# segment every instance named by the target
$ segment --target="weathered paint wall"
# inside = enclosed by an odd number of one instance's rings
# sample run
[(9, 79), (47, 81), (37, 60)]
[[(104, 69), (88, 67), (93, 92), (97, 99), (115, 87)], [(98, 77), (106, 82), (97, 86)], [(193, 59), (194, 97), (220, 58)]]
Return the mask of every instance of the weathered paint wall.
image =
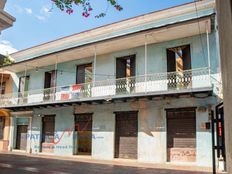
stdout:
[(219, 30), (220, 45), (221, 61), (222, 76), (223, 82), (224, 105), (225, 121), (225, 130), (226, 152), (226, 159), (228, 174), (232, 174), (232, 125), (231, 127), (232, 119), (232, 115), (231, 117), (232, 109), (231, 105), (232, 97), (232, 75), (231, 77), (232, 71), (232, 63), (231, 59), (232, 51), (232, 18), (232, 4), (231, 0), (226, 0), (222, 1), (220, 0), (216, 0), (218, 18)]
[(0, 151), (5, 151), (8, 149), (5, 147), (8, 142), (9, 144), (9, 140), (10, 126), (10, 117), (2, 115), (0, 117), (5, 117), (5, 123), (3, 133), (3, 139), (0, 140)]
[(64, 155), (68, 156), (73, 154), (73, 141), (74, 121), (73, 108), (71, 107), (60, 107), (62, 108), (50, 109), (35, 109), (34, 112), (32, 122), (32, 127), (31, 131), (29, 129), (29, 133), (31, 132), (31, 136), (29, 135), (31, 137), (32, 141), (31, 145), (32, 151), (32, 153), (40, 153), (40, 148), (42, 129), (42, 121), (41, 116), (46, 115), (55, 115), (55, 137), (54, 135), (55, 141), (54, 139), (55, 145), (54, 150), (54, 154), (59, 155)]
[[(74, 128), (74, 113), (93, 113), (92, 158), (99, 159), (110, 160), (114, 159), (115, 116), (114, 111), (138, 111), (138, 161), (141, 162), (162, 163), (166, 163), (166, 114), (165, 109), (169, 108), (190, 107), (196, 107), (202, 106), (206, 108), (211, 104), (216, 105), (216, 98), (212, 97), (202, 99), (192, 98), (170, 99), (151, 101), (146, 100), (134, 102), (106, 104), (100, 105), (90, 105), (84, 104), (75, 108), (71, 107), (52, 108), (42, 109), (34, 109), (31, 129), (29, 128), (28, 135), (27, 152), (30, 152), (30, 147), (33, 153), (40, 153), (39, 148), (40, 150), (41, 134), (42, 129), (41, 118), (37, 115), (46, 115), (55, 114), (55, 140), (56, 144), (53, 155), (62, 155), (69, 156), (74, 154), (74, 138), (73, 134)], [(210, 130), (206, 130), (202, 129), (201, 124), (209, 121), (207, 109), (206, 111), (201, 111), (197, 108), (196, 110), (197, 150), (197, 162), (192, 165), (211, 166), (211, 135)], [(15, 141), (14, 128), (11, 133), (11, 147), (14, 147), (12, 143)], [(11, 129), (14, 127), (16, 121), (12, 119)]]
[[(192, 66), (193, 69), (197, 68), (208, 67), (208, 57), (206, 39), (206, 35), (199, 36), (195, 36), (176, 40), (157, 44), (148, 45), (148, 54), (147, 73), (150, 74), (154, 73), (167, 72), (166, 49), (172, 47), (183, 45), (190, 44), (191, 48), (191, 52)], [(145, 72), (144, 47), (139, 47), (128, 50), (124, 50), (106, 55), (101, 55), (97, 56), (96, 67), (96, 80), (114, 79), (116, 75), (116, 58), (133, 54), (136, 54), (136, 75), (144, 75)], [(57, 82), (57, 86), (65, 86), (77, 83), (76, 82), (76, 66), (87, 63), (93, 63), (93, 57), (92, 57), (64, 63), (58, 64)], [(36, 72), (36, 70), (31, 70), (27, 72), (27, 75), (30, 75), (29, 90), (43, 89), (44, 85), (44, 72), (56, 69), (55, 68), (55, 64), (54, 66), (44, 67)], [(211, 66), (213, 73), (218, 73), (219, 67), (219, 61), (217, 48), (216, 43), (216, 32), (211, 32), (210, 37)], [(26, 73), (25, 72), (20, 72), (22, 73), (18, 73), (18, 78)], [(16, 92), (19, 90), (14, 87), (14, 91)], [(17, 81), (15, 85), (18, 86)]]

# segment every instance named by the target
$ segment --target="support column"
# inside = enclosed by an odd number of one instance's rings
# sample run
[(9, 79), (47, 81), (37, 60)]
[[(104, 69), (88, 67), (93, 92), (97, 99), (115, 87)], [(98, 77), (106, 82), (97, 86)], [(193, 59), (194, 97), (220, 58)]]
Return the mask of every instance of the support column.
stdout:
[(144, 54), (145, 58), (145, 64), (144, 62), (145, 67), (143, 68), (145, 68), (144, 72), (145, 71), (144, 75), (145, 77), (144, 82), (145, 80), (145, 92), (147, 92), (147, 35), (145, 35), (145, 46), (144, 44), (145, 48), (145, 56)]
[(94, 52), (94, 61), (93, 65), (94, 63), (93, 74), (93, 86), (95, 86), (96, 76), (96, 61), (97, 55), (96, 51), (96, 47), (95, 45)]
[(207, 28), (206, 32), (207, 38), (207, 51), (208, 55), (207, 53), (208, 57), (208, 64), (209, 72), (209, 76), (211, 73), (211, 59), (210, 61), (211, 57), (210, 52), (209, 37), (209, 32)]
[(4, 74), (4, 70), (1, 69), (2, 72), (1, 77), (1, 88), (0, 95), (2, 98), (2, 87)]

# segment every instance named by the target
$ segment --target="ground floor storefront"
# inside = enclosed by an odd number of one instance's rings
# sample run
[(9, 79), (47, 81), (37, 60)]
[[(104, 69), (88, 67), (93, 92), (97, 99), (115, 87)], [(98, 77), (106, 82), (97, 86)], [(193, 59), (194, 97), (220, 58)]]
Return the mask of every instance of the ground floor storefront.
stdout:
[(133, 160), (144, 163), (175, 164), (202, 166), (210, 167), (212, 164), (212, 152), (210, 123), (210, 118), (209, 114), (211, 110), (217, 103), (213, 97), (205, 98), (169, 98), (153, 100), (144, 99), (100, 104), (83, 104), (74, 106), (58, 107), (36, 108), (30, 111), (12, 112), (12, 116), (10, 150), (18, 150), (34, 154), (43, 154), (63, 156), (90, 157), (91, 159), (104, 160), (125, 159)]

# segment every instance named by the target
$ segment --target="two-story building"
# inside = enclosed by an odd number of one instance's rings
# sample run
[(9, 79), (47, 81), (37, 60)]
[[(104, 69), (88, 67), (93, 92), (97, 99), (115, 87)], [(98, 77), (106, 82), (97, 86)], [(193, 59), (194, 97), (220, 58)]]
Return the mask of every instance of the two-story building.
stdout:
[[(10, 120), (10, 113), (9, 111), (4, 109), (0, 109), (0, 151), (5, 150), (5, 151), (8, 150), (9, 140)], [(1, 70), (0, 71), (0, 101), (1, 103), (1, 98), (3, 94), (8, 93), (12, 93), (12, 85), (11, 87), (12, 82), (11, 73), (7, 71)], [(16, 19), (5, 11), (4, 10), (6, 0), (1, 0), (0, 3), (0, 33), (1, 35), (1, 31), (8, 28), (12, 26), (14, 21)], [(2, 64), (2, 62), (4, 58), (4, 56), (0, 54), (0, 67)]]
[(218, 33), (215, 22), (215, 2), (211, 0), (198, 1), (147, 14), (69, 36), (17, 52), (11, 55), (17, 62), (4, 68), (15, 72), (18, 77), (14, 86), (15, 93), (6, 94), (0, 107), (11, 110), (11, 121), (10, 150), (18, 149), (35, 154), (49, 154), (69, 156), (88, 156), (95, 159), (111, 160), (120, 158), (133, 159), (140, 162), (163, 163), (176, 163), (206, 166), (211, 166), (211, 143), (210, 116), (211, 110), (221, 99), (220, 72), (218, 50)]

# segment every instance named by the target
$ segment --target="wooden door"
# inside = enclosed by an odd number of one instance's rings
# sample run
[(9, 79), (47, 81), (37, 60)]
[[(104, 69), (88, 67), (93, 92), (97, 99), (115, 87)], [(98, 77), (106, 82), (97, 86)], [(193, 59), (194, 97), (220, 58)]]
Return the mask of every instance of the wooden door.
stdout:
[(28, 126), (26, 125), (18, 125), (17, 128), (16, 144), (16, 149), (22, 150), (26, 150), (27, 142), (27, 134)]
[(53, 153), (54, 151), (54, 146), (55, 130), (55, 115), (45, 115), (42, 119), (42, 132), (41, 147), (40, 151), (43, 152), (49, 153)]
[(167, 110), (167, 160), (171, 162), (173, 161), (176, 162), (195, 162), (196, 160), (196, 123), (195, 108), (185, 108), (183, 109)]
[(76, 141), (76, 154), (79, 155), (91, 155), (92, 149), (92, 114), (76, 114), (75, 117), (75, 131), (76, 135), (77, 135), (75, 140), (73, 141)]
[(138, 127), (138, 123), (137, 112), (119, 112), (117, 113), (116, 114), (116, 121), (115, 140), (115, 158), (135, 159), (137, 159), (137, 147)]

